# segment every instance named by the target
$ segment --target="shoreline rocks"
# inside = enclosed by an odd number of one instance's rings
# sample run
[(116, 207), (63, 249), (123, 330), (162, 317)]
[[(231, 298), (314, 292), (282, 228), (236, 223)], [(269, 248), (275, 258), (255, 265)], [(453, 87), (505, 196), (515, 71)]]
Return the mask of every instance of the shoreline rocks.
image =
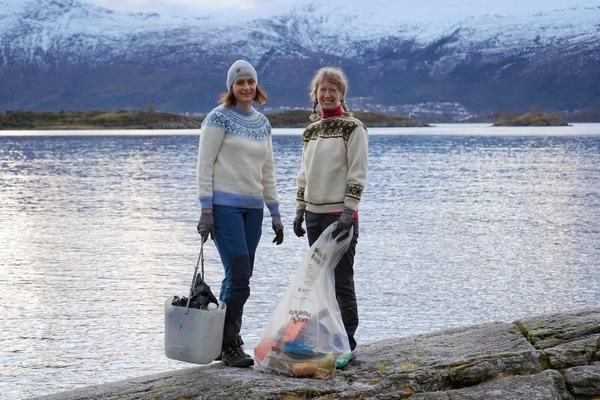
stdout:
[(287, 399), (371, 399), (376, 400), (399, 399), (430, 400), (483, 399), (592, 399), (600, 395), (600, 308), (536, 316), (511, 322), (493, 322), (409, 337), (393, 338), (361, 345), (357, 351), (357, 359), (343, 370), (338, 370), (330, 380), (300, 379), (262, 373), (253, 369), (237, 369), (225, 367), (218, 363), (113, 383), (83, 388), (39, 398), (47, 400), (102, 399)]

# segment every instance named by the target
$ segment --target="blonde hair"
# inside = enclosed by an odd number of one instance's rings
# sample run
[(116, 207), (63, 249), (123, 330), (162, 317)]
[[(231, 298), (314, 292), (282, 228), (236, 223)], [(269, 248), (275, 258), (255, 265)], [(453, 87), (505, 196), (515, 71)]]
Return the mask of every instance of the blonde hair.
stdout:
[(318, 101), (318, 87), (324, 80), (336, 86), (340, 91), (342, 95), (341, 103), (342, 107), (345, 112), (345, 115), (350, 115), (345, 103), (345, 98), (348, 88), (348, 80), (342, 69), (335, 67), (321, 67), (315, 74), (309, 86), (309, 93), (312, 104), (313, 111), (309, 117), (310, 121), (315, 121), (321, 118), (317, 111)]
[[(225, 105), (227, 107), (235, 106), (238, 103), (233, 92), (233, 84), (229, 91), (222, 93), (219, 97), (219, 104)], [(253, 99), (254, 102), (260, 105), (267, 103), (268, 97), (267, 93), (261, 88), (257, 84), (256, 89), (256, 93)]]

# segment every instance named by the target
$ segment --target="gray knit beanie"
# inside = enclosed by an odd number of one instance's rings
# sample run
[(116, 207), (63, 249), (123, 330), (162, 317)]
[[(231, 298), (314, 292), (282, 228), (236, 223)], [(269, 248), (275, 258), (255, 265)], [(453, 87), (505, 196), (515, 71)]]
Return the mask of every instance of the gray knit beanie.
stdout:
[(256, 71), (252, 65), (248, 62), (244, 60), (236, 60), (231, 66), (228, 71), (226, 84), (227, 86), (227, 90), (229, 90), (235, 81), (240, 77), (247, 76), (251, 77), (258, 83), (257, 75)]

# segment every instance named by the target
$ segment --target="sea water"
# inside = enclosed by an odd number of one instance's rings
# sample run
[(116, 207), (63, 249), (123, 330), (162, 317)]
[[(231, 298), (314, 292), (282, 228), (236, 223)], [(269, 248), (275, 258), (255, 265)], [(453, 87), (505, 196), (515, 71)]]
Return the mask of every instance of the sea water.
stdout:
[[(198, 131), (21, 131), (0, 133), (0, 392), (3, 399), (18, 399), (192, 366), (165, 358), (163, 344), (164, 299), (187, 294), (200, 244), (196, 226), (199, 214), (195, 178)], [(355, 279), (360, 321), (356, 339), (361, 343), (489, 321), (510, 321), (529, 315), (600, 306), (600, 124), (583, 124), (564, 128), (491, 128), (485, 125), (443, 125), (431, 128), (369, 129), (369, 179), (360, 207), (360, 233), (355, 266)], [(301, 155), (299, 129), (275, 130), (273, 139), (278, 189), (285, 228), (285, 243), (275, 247), (269, 216), (265, 216), (251, 284), (251, 296), (245, 308), (242, 334), (250, 354), (286, 286), (308, 250), (306, 240), (295, 237), (291, 228), (295, 207), (296, 177)], [(205, 247), (207, 281), (217, 294), (223, 274), (217, 252), (210, 240)]]

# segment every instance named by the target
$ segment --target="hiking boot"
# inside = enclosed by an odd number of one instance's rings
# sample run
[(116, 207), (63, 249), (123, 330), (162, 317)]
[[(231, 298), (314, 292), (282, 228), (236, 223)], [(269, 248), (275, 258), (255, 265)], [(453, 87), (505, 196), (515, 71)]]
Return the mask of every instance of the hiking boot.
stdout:
[(252, 366), (254, 362), (250, 355), (246, 354), (243, 350), (242, 346), (233, 344), (223, 350), (220, 357), (223, 364), (231, 367), (246, 368)]

